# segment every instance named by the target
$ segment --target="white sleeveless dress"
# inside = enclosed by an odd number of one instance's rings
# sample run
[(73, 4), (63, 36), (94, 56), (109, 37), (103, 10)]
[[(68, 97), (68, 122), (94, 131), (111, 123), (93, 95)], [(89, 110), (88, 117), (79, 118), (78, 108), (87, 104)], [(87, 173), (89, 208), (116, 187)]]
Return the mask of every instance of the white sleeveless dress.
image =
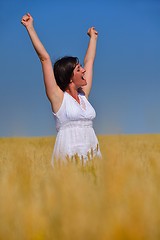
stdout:
[(80, 104), (69, 94), (65, 91), (61, 107), (60, 108), (57, 113), (53, 112), (55, 119), (57, 132), (57, 135), (54, 147), (52, 159), (52, 165), (54, 165), (54, 161), (57, 160), (66, 161), (67, 157), (71, 158), (75, 156), (75, 154), (79, 156), (85, 163), (89, 157), (93, 157), (97, 156), (101, 157), (101, 153), (99, 148), (99, 144), (93, 128), (92, 120), (95, 118), (96, 114), (94, 109), (84, 95), (80, 93), (78, 95), (80, 100)]

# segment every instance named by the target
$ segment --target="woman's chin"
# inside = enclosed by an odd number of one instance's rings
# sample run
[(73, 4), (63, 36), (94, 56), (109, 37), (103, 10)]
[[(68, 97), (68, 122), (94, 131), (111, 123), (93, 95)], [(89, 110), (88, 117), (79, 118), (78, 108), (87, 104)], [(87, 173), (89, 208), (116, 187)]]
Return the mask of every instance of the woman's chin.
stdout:
[(87, 84), (87, 81), (85, 79), (83, 85), (84, 86), (88, 85)]

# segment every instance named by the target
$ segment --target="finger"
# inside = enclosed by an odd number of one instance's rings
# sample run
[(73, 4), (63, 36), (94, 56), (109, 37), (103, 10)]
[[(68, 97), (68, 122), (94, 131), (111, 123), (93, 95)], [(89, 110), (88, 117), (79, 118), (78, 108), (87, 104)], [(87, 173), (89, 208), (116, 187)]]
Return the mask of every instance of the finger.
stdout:
[(95, 27), (92, 27), (92, 29), (96, 35), (98, 35), (98, 31), (96, 31)]
[(25, 22), (25, 20), (26, 19), (22, 18), (21, 22)]
[(24, 21), (28, 18), (25, 14), (22, 18), (23, 21), (24, 19)]
[(23, 21), (27, 22), (30, 18), (30, 17), (25, 15), (22, 19)]
[(29, 17), (31, 17), (30, 13), (27, 13), (25, 14)]
[(30, 19), (31, 15), (28, 13), (27, 13), (21, 18), (25, 21), (27, 20)]
[(21, 21), (21, 24), (24, 25), (25, 25), (25, 23), (22, 19)]
[(95, 33), (97, 34), (98, 32), (98, 30), (97, 32), (95, 28), (96, 27), (92, 28)]
[(27, 22), (26, 19), (22, 19), (21, 22), (22, 23), (26, 23)]

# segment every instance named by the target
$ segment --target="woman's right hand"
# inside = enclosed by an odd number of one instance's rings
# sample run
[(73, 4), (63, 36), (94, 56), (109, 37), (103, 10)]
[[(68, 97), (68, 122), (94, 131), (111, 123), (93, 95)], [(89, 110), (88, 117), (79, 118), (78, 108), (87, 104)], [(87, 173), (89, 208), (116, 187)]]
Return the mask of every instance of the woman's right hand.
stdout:
[(21, 23), (27, 28), (33, 26), (33, 20), (32, 16), (28, 13), (26, 14), (22, 17)]

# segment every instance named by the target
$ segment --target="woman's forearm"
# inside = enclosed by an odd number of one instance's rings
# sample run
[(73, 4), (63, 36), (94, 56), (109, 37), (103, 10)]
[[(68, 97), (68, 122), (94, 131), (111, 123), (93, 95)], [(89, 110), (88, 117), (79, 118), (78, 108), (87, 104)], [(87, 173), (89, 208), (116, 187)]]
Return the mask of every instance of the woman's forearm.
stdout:
[(93, 37), (91, 38), (90, 39), (86, 53), (84, 60), (84, 64), (85, 64), (89, 61), (93, 63), (95, 58), (96, 52), (97, 39)]
[(48, 59), (49, 57), (49, 55), (41, 42), (33, 26), (28, 26), (30, 27), (26, 27), (27, 30), (31, 40), (34, 48), (40, 60), (43, 62), (43, 61)]
[(96, 28), (93, 27), (89, 28), (87, 33), (90, 38), (88, 46), (84, 60), (84, 65), (86, 65), (89, 61), (92, 65), (94, 62), (94, 61), (96, 53), (96, 48), (97, 42), (98, 32), (94, 29)]
[(34, 28), (33, 24), (33, 20), (32, 16), (28, 13), (27, 14), (23, 16), (21, 22), (25, 27), (28, 32), (29, 35), (32, 42), (34, 48), (37, 53), (38, 56), (42, 62), (47, 59), (49, 59), (49, 56), (43, 45), (40, 40)]

